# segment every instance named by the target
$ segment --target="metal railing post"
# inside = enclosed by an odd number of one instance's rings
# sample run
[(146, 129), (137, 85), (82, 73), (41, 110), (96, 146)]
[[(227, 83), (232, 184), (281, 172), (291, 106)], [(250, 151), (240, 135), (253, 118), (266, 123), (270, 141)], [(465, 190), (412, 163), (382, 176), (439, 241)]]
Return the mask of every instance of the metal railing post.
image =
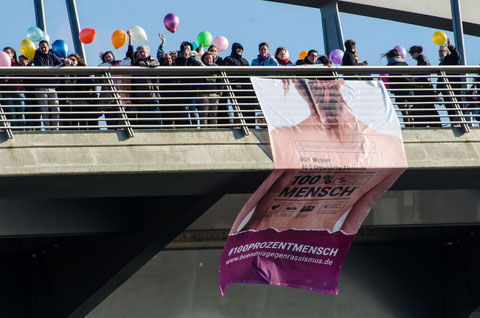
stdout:
[(248, 136), (250, 133), (248, 126), (246, 126), (246, 122), (241, 111), (240, 107), (236, 98), (229, 80), (225, 71), (221, 71), (221, 75), (228, 91), (229, 97), (235, 110), (237, 111), (238, 117), (242, 126), (242, 130), (245, 136)]
[[(459, 120), (460, 118), (462, 129), (465, 133), (471, 132), (467, 122), (462, 110), (458, 102), (458, 100), (456, 96), (444, 70), (440, 70), (440, 74), (447, 90), (449, 96), (454, 103), (453, 105), (455, 109), (455, 114), (460, 115)], [(452, 126), (453, 128), (453, 123)]]
[(13, 133), (11, 128), (10, 127), (10, 122), (8, 122), (5, 114), (3, 110), (3, 107), (0, 107), (0, 117), (2, 121), (4, 129), (8, 139), (13, 139)]
[(135, 134), (132, 127), (131, 126), (128, 116), (125, 111), (125, 108), (122, 102), (122, 100), (119, 94), (118, 94), (116, 86), (113, 80), (110, 72), (104, 72), (111, 90), (113, 92), (112, 94), (116, 102), (118, 109), (121, 114), (123, 120), (126, 127), (126, 130), (129, 137), (133, 137), (136, 135)]

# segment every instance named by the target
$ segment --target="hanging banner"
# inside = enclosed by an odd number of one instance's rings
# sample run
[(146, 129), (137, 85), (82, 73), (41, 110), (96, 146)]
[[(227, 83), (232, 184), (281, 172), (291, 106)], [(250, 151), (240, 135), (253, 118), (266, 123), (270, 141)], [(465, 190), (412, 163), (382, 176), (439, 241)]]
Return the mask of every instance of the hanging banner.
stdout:
[(380, 199), (407, 167), (399, 123), (383, 83), (372, 81), (326, 81), (299, 79), (277, 80), (251, 77), (252, 83), (268, 124), (275, 169), (243, 207), (232, 226), (220, 263), (219, 274), (222, 295), (230, 283), (251, 283), (281, 285), (338, 294), (338, 279), (341, 265), (355, 235), (374, 204)]

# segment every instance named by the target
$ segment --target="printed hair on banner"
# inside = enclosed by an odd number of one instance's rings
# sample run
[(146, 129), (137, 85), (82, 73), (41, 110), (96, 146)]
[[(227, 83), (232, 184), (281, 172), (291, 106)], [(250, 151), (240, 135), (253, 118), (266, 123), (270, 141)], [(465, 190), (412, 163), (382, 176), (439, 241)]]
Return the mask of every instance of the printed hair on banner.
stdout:
[(251, 197), (239, 213), (231, 229), (220, 263), (220, 286), (222, 295), (230, 283), (251, 283), (281, 285), (338, 294), (338, 279), (341, 265), (355, 235), (374, 204), (380, 199), (407, 167), (399, 123), (393, 107), (383, 86), (373, 81), (325, 81), (301, 79), (263, 79), (251, 77), (252, 83), (268, 124), (275, 169)]

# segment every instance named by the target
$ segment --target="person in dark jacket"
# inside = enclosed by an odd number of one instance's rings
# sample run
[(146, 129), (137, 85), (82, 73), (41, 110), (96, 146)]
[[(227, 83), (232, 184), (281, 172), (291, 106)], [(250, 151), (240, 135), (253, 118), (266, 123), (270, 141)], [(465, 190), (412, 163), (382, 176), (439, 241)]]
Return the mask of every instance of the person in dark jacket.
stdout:
[[(429, 116), (435, 115), (437, 117), (422, 117), (414, 119), (415, 122), (423, 122), (421, 121), (436, 122), (433, 124), (415, 124), (416, 127), (426, 127), (427, 125), (431, 127), (441, 127), (441, 121), (438, 113), (436, 110), (434, 102), (436, 101), (436, 97), (423, 97), (423, 95), (428, 95), (434, 93), (433, 86), (431, 83), (429, 78), (425, 77), (420, 77), (416, 78), (413, 78), (413, 84), (415, 88), (422, 89), (432, 89), (429, 91), (417, 90), (413, 90), (413, 95), (418, 97), (413, 98), (412, 101), (420, 103), (423, 102), (428, 102), (425, 104), (417, 104), (413, 105), (413, 108), (423, 109), (425, 110), (419, 110), (414, 112), (414, 115), (418, 115)], [(423, 46), (413, 46), (409, 48), (409, 53), (413, 59), (417, 61), (417, 66), (427, 66), (431, 65), (427, 57), (423, 53)]]
[[(390, 92), (395, 96), (395, 102), (407, 103), (411, 100), (406, 96), (412, 95), (412, 92), (404, 89), (410, 89), (414, 87), (411, 83), (411, 79), (406, 76), (395, 78), (390, 78), (389, 81), (390, 87), (392, 88)], [(401, 52), (397, 49), (393, 49), (383, 55), (388, 59), (387, 66), (409, 66), (405, 61), (401, 55)], [(398, 105), (398, 107), (401, 111), (404, 116), (408, 116), (411, 115), (410, 108), (411, 110), (411, 105), (403, 104)], [(405, 122), (413, 122), (412, 118), (403, 118)]]
[[(455, 104), (449, 102), (454, 102), (453, 98), (448, 96), (452, 96), (447, 89), (447, 82), (453, 90), (453, 96), (457, 94), (461, 94), (461, 90), (455, 90), (462, 88), (462, 84), (457, 83), (462, 81), (462, 77), (439, 77), (439, 82), (443, 82), (445, 84), (437, 84), (437, 89), (442, 89), (437, 92), (442, 93), (444, 102), (446, 102), (445, 107), (449, 116), (451, 122), (457, 122), (462, 119), (459, 117), (453, 117), (451, 115), (462, 114), (461, 110), (455, 110)], [(451, 39), (447, 39), (447, 45), (441, 45), (439, 48), (439, 55), (440, 61), (439, 65), (459, 65), (461, 58), (461, 56), (457, 49), (452, 45)]]
[[(176, 121), (177, 124), (186, 125), (192, 125), (191, 118), (194, 118), (197, 109), (195, 108), (197, 93), (198, 85), (195, 85), (196, 80), (192, 79), (183, 79), (179, 81), (179, 85), (177, 90), (183, 90), (186, 92), (179, 93), (178, 97), (184, 97), (185, 99), (180, 99), (175, 102), (182, 104), (177, 109), (181, 111), (189, 111), (190, 113), (185, 112), (178, 114), (178, 117), (184, 117), (185, 119), (180, 121)], [(175, 66), (202, 66), (203, 64), (199, 59), (199, 53), (193, 50), (193, 46), (189, 41), (185, 41), (180, 44), (180, 49), (178, 56), (175, 60)]]
[(244, 49), (242, 44), (238, 43), (233, 43), (232, 48), (231, 55), (225, 58), (224, 61), (225, 61), (225, 65), (230, 66), (248, 66), (250, 65), (248, 61), (244, 58), (242, 57), (243, 51)]
[[(90, 126), (98, 126), (98, 117), (100, 116), (95, 108), (88, 106), (96, 95), (93, 86), (87, 85), (94, 83), (93, 80), (88, 78), (84, 75), (78, 76), (84, 78), (77, 78), (77, 76), (69, 75), (63, 82), (69, 86), (60, 87), (57, 91), (57, 94), (64, 98), (69, 98), (66, 100), (60, 100), (61, 110), (61, 114), (60, 118), (69, 120), (62, 120), (60, 123), (61, 126), (72, 127), (76, 127), (79, 129), (94, 129)], [(71, 66), (77, 67), (85, 67), (87, 63), (77, 54), (73, 53), (68, 56), (68, 58), (71, 62)], [(73, 114), (70, 112), (83, 112), (86, 114)], [(62, 93), (63, 90), (66, 93)]]
[[(242, 56), (244, 49), (242, 44), (238, 43), (233, 43), (232, 48), (231, 55), (224, 59), (226, 66), (250, 66), (249, 62), (244, 58)], [(247, 124), (256, 124), (255, 113), (255, 107), (250, 104), (257, 102), (255, 98), (237, 98), (237, 101), (242, 112), (242, 117), (249, 117), (244, 119)], [(245, 79), (241, 79), (229, 80), (232, 86), (235, 91), (234, 93), (236, 97), (251, 96), (251, 93), (239, 91), (241, 90), (252, 89), (251, 81), (246, 77)]]
[(307, 56), (302, 60), (298, 60), (295, 65), (308, 65), (317, 64), (318, 62), (318, 53), (317, 51), (312, 49), (313, 50), (309, 50)]
[[(40, 112), (42, 113), (43, 127), (58, 126), (53, 130), (58, 130), (59, 120), (59, 111), (60, 111), (58, 99), (55, 86), (50, 86), (46, 87), (35, 87), (37, 102), (40, 106)], [(48, 66), (69, 65), (71, 64), (70, 60), (61, 59), (50, 50), (48, 41), (43, 40), (39, 42), (39, 47), (36, 52), (33, 59), (35, 66)], [(47, 84), (58, 84), (58, 80), (50, 80)]]
[(356, 53), (356, 42), (350, 39), (345, 42), (345, 51), (342, 60), (342, 65), (345, 66), (365, 66), (369, 65), (367, 60), (361, 63), (359, 61), (355, 53)]
[(209, 46), (208, 51), (209, 52), (213, 54), (214, 60), (214, 64), (218, 65), (219, 66), (224, 66), (225, 64), (223, 58), (219, 57), (218, 54), (218, 50), (217, 46), (212, 44), (212, 45)]

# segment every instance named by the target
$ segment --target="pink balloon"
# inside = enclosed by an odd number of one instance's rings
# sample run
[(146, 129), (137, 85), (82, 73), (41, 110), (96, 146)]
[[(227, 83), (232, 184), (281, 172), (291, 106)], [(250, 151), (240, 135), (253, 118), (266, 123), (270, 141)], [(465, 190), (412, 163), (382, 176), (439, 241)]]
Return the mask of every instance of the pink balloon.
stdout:
[(174, 13), (170, 13), (165, 16), (164, 21), (165, 28), (172, 33), (175, 33), (178, 27), (180, 22), (178, 16), (177, 17)]
[(215, 45), (216, 46), (218, 51), (220, 52), (224, 52), (228, 47), (229, 43), (227, 38), (223, 36), (217, 36), (213, 41), (213, 45)]
[(0, 66), (11, 66), (11, 59), (9, 55), (5, 52), (1, 51), (3, 52), (0, 52)]
[(407, 53), (406, 55), (406, 50), (403, 46), (399, 45), (398, 45), (393, 48), (399, 50), (403, 59), (406, 59)]

